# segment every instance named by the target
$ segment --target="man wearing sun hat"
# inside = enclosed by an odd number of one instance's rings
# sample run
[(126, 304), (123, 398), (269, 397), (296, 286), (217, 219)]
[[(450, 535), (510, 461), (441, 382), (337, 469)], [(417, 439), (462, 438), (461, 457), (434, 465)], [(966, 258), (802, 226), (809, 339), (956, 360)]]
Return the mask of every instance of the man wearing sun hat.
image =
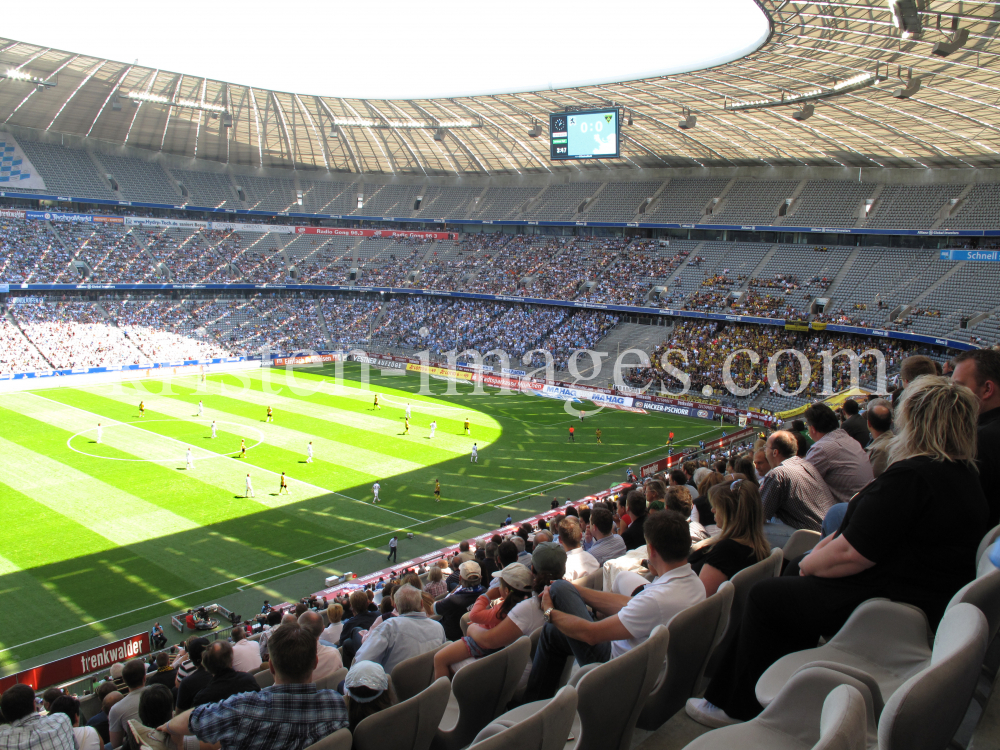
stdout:
[(486, 591), (481, 582), (482, 577), (480, 565), (474, 561), (465, 561), (459, 567), (460, 585), (451, 592), (448, 596), (434, 604), (434, 612), (441, 616), (441, 624), (444, 628), (445, 637), (449, 640), (457, 640), (463, 636), (460, 623), (462, 617), (471, 607), (479, 596)]

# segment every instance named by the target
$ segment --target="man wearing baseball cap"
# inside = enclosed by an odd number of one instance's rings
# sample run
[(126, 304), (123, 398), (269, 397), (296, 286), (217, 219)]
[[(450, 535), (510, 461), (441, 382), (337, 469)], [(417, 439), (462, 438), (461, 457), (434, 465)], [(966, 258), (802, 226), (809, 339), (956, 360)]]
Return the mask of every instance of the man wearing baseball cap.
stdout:
[[(647, 545), (648, 567), (656, 576), (652, 582), (634, 591), (632, 596), (580, 588), (564, 580), (555, 580), (543, 592), (540, 598), (545, 624), (537, 646), (524, 700), (528, 702), (555, 696), (567, 657), (574, 657), (581, 666), (592, 663), (603, 663), (624, 653), (645, 641), (657, 625), (667, 625), (675, 614), (705, 599), (705, 589), (687, 562), (691, 542), (687, 519), (677, 512), (664, 510), (648, 517), (642, 528)], [(588, 607), (605, 616), (595, 622)]]
[(480, 565), (474, 561), (465, 561), (459, 567), (459, 586), (452, 591), (448, 596), (434, 604), (434, 612), (441, 616), (441, 624), (444, 628), (445, 636), (448, 640), (457, 640), (462, 637), (460, 622), (462, 617), (485, 590), (481, 581), (482, 574)]

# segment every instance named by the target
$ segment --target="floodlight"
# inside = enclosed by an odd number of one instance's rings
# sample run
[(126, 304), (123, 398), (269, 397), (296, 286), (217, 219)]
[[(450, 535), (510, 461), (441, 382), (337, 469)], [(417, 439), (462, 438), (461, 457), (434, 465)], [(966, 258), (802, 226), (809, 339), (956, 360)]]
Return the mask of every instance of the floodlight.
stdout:
[[(935, 44), (932, 50), (932, 54), (943, 57), (947, 57), (965, 45), (968, 40), (969, 34), (969, 29), (958, 29), (958, 16), (953, 16), (952, 21), (952, 29), (953, 35), (945, 42), (939, 42)], [(939, 14), (938, 19), (938, 25), (940, 29), (941, 18)]]
[(893, 98), (902, 99), (911, 98), (921, 87), (922, 79), (919, 77), (914, 78), (912, 75), (912, 67), (909, 70), (906, 86), (895, 90), (892, 94)]
[(433, 138), (436, 141), (444, 141), (446, 134), (446, 130), (443, 128), (438, 128), (435, 132)]
[(697, 120), (697, 116), (684, 108), (683, 113), (684, 119), (678, 123), (678, 127), (683, 130), (692, 129), (696, 126)]
[(922, 23), (919, 10), (915, 0), (887, 0), (887, 4), (892, 14), (894, 26), (899, 29), (903, 38), (912, 38), (919, 37), (922, 32)]
[(536, 138), (540, 136), (542, 132), (542, 128), (540, 123), (538, 121), (534, 121), (532, 127), (529, 129), (528, 134), (529, 137)]
[(792, 118), (798, 121), (804, 121), (813, 115), (815, 107), (811, 104), (805, 104), (800, 111), (794, 112)]
[(233, 120), (231, 114), (227, 112), (222, 112), (222, 126), (225, 128), (231, 128), (233, 125)]
[(117, 95), (112, 98), (111, 105), (112, 111), (121, 111), (122, 107), (121, 108), (121, 103), (119, 98)]

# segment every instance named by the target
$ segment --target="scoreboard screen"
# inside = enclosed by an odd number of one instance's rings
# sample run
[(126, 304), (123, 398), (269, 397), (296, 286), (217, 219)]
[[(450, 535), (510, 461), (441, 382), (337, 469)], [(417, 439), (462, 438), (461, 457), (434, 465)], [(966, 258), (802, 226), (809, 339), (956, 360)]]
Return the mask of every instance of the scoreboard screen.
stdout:
[(619, 109), (611, 109), (556, 113), (550, 114), (550, 143), (552, 160), (614, 158), (620, 158), (619, 129)]

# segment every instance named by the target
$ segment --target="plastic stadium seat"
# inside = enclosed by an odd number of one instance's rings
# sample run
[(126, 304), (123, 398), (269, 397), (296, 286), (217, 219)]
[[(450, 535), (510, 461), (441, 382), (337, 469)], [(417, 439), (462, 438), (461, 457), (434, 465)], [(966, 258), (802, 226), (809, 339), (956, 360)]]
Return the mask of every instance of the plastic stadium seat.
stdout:
[(454, 725), (449, 728), (439, 727), (431, 746), (435, 750), (458, 750), (471, 743), (479, 731), (502, 712), (511, 698), (528, 662), (530, 647), (529, 639), (523, 636), (512, 644), (461, 669), (453, 678), (452, 691), (457, 702), (458, 715)]
[(507, 714), (502, 715), (485, 727), (476, 737), (469, 750), (509, 750), (513, 748), (520, 750), (562, 750), (568, 740), (576, 713), (578, 698), (576, 689), (572, 686), (565, 686), (558, 691), (552, 700), (547, 702), (543, 709), (522, 720), (509, 719)]
[(674, 616), (667, 625), (670, 636), (666, 659), (666, 670), (663, 680), (654, 689), (647, 699), (637, 722), (638, 728), (646, 730), (655, 730), (683, 708), (687, 699), (694, 695), (713, 649), (722, 638), (727, 627), (735, 589), (731, 582), (725, 581), (714, 595)]
[(404, 701), (416, 695), (428, 687), (434, 680), (434, 655), (447, 644), (443, 644), (438, 648), (407, 659), (396, 665), (390, 675), (397, 697), (400, 701)]
[(331, 674), (315, 682), (318, 689), (331, 689), (336, 690), (340, 683), (345, 680), (348, 672), (347, 667), (342, 667)]
[(748, 722), (715, 730), (701, 736), (686, 746), (685, 750), (729, 750), (733, 748), (758, 748), (771, 750), (861, 750), (874, 745), (876, 724), (870, 692), (864, 683), (831, 669), (815, 666), (798, 671), (775, 699), (759, 716)]
[(428, 750), (447, 706), (450, 694), (450, 684), (447, 678), (442, 677), (417, 695), (368, 717), (361, 721), (354, 730), (354, 750), (381, 750), (388, 747), (397, 750)]
[(932, 649), (927, 644), (930, 633), (924, 613), (915, 607), (874, 598), (861, 605), (831, 641), (823, 646), (795, 653), (778, 660), (758, 681), (756, 691), (760, 704), (767, 707), (799, 668), (819, 664), (855, 677), (870, 679), (875, 716), (880, 717), (879, 747), (895, 750), (939, 750), (947, 745), (960, 725), (974, 692), (986, 651), (988, 632), (987, 617), (974, 605), (963, 602), (948, 609), (939, 626)]
[(990, 530), (982, 539), (978, 547), (976, 555), (977, 564), (981, 563), (982, 559), (990, 546), (1000, 538), (1000, 524)]
[(814, 548), (821, 538), (821, 533), (810, 530), (804, 529), (799, 529), (792, 534), (782, 549), (784, 560), (794, 560)]
[(257, 683), (262, 689), (270, 686), (274, 684), (274, 675), (268, 670), (256, 672), (254, 676)]
[(349, 729), (342, 728), (323, 739), (305, 748), (304, 750), (351, 750), (352, 746), (352, 735)]

